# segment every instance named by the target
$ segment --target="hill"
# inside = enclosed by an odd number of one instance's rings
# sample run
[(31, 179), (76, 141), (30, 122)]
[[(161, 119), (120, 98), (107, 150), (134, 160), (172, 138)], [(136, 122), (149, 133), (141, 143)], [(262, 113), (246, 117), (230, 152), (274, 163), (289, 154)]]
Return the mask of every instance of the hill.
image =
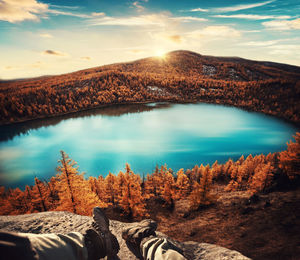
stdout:
[(300, 120), (299, 112), (300, 78), (300, 68), (284, 64), (254, 61), (233, 57), (221, 57), (205, 56), (189, 51), (175, 51), (167, 54), (163, 57), (151, 57), (131, 62), (108, 65), (56, 76), (46, 76), (37, 78), (6, 81), (0, 81), (0, 124), (6, 124), (39, 118), (48, 117), (100, 107), (104, 105), (127, 103), (159, 101), (184, 102), (204, 102), (226, 104), (277, 116), (298, 124)]

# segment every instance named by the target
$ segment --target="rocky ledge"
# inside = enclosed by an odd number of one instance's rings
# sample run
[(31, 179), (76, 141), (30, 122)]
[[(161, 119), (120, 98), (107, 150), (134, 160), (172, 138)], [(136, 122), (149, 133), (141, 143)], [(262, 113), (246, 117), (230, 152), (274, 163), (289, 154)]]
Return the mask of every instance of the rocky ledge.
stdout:
[[(37, 213), (24, 215), (10, 216), (0, 216), (0, 231), (22, 232), (37, 233), (41, 234), (44, 233), (61, 233), (65, 234), (69, 232), (76, 231), (84, 233), (86, 229), (91, 228), (92, 218), (90, 217), (78, 215), (68, 212), (43, 212), (41, 213)], [(170, 239), (173, 242), (183, 250), (188, 259), (227, 260), (244, 260), (249, 259), (238, 252), (221, 247), (216, 245), (204, 243), (198, 243), (190, 241), (180, 243)], [(121, 248), (117, 259), (126, 260), (131, 260), (138, 259), (128, 248), (121, 236), (121, 231), (129, 224), (112, 220), (110, 222), (110, 228), (112, 232), (117, 238)], [(165, 236), (161, 233), (157, 232), (157, 236)]]

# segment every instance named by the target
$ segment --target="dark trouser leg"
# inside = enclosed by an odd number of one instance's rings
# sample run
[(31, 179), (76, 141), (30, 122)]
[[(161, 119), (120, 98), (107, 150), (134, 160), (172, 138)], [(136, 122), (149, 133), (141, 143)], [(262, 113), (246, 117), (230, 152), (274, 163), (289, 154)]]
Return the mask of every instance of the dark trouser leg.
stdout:
[(16, 233), (0, 232), (0, 259), (3, 260), (13, 260), (17, 259), (32, 260), (37, 260), (38, 258), (36, 252), (33, 248), (31, 244), (29, 239), (23, 236), (21, 236)]

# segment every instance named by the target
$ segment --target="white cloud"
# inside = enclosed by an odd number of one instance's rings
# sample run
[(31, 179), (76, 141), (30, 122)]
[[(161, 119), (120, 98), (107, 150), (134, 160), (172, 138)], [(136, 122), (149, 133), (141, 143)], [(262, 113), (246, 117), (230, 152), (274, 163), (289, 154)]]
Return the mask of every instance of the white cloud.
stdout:
[(39, 36), (43, 38), (53, 38), (53, 35), (52, 35), (48, 33), (40, 33)]
[(95, 12), (91, 13), (91, 17), (92, 16), (94, 17), (105, 16), (105, 13), (103, 12)]
[(145, 15), (126, 17), (113, 17), (107, 16), (96, 19), (92, 19), (91, 21), (91, 25), (108, 25), (129, 26), (152, 26), (154, 25), (162, 27), (164, 26), (166, 17), (165, 15), (153, 14), (149, 14), (151, 15)]
[(237, 14), (235, 15), (213, 15), (213, 17), (224, 18), (234, 18), (241, 19), (258, 20), (275, 19), (288, 19), (292, 17), (288, 16), (282, 16), (266, 15), (262, 15), (244, 14)]
[(48, 5), (37, 1), (35, 0), (1, 0), (0, 3), (0, 20), (6, 21), (11, 23), (20, 22), (26, 20), (33, 20), (38, 21), (39, 19), (39, 14), (43, 14), (48, 11)]
[(291, 55), (295, 56), (296, 55), (300, 55), (300, 45), (294, 44), (280, 44), (282, 45), (278, 45), (270, 46), (270, 50), (271, 49), (269, 53), (273, 55)]
[(300, 30), (300, 18), (292, 20), (271, 21), (261, 23), (268, 29), (273, 30), (277, 30), (281, 31), (286, 30)]
[(262, 3), (249, 4), (245, 4), (239, 5), (228, 7), (214, 8), (213, 11), (218, 12), (231, 12), (243, 10), (250, 9), (266, 5), (275, 1), (276, 0), (269, 0), (271, 1), (260, 2)]
[(262, 31), (260, 30), (241, 30), (241, 32), (248, 33), (259, 33)]
[(218, 26), (208, 26), (202, 29), (197, 30), (187, 33), (188, 36), (195, 38), (202, 38), (206, 37), (211, 38), (222, 38), (227, 37), (234, 38), (239, 37), (241, 36), (241, 32), (231, 27), (227, 26), (220, 26), (216, 25)]
[(207, 12), (210, 10), (206, 9), (200, 8), (196, 8), (194, 9), (189, 10), (192, 12)]
[[(13, 23), (20, 22), (27, 20), (39, 21), (41, 17), (46, 18), (48, 14), (70, 16), (87, 19), (106, 15), (102, 12), (94, 12), (90, 14), (86, 14), (70, 11), (69, 11), (71, 9), (75, 9), (79, 8), (75, 6), (74, 7), (70, 6), (62, 6), (50, 5), (51, 9), (50, 9), (48, 4), (41, 3), (37, 0), (0, 0), (0, 20), (1, 20)], [(52, 8), (62, 8), (69, 9), (68, 11), (59, 10)]]
[(46, 12), (48, 13), (56, 15), (60, 15), (71, 16), (81, 18), (91, 18), (92, 16), (90, 15), (78, 13), (70, 12), (63, 11), (51, 9), (50, 11), (50, 9)]
[(127, 26), (152, 26), (165, 27), (171, 23), (178, 22), (200, 22), (207, 21), (207, 19), (197, 17), (187, 16), (176, 16), (174, 17), (167, 13), (162, 13), (158, 14), (151, 14), (135, 16), (125, 17), (114, 17), (106, 16), (93, 19), (90, 20), (90, 24), (93, 25), (106, 25)]
[(56, 5), (50, 4), (51, 7), (63, 9), (69, 9), (73, 10), (81, 8), (78, 6), (70, 6), (60, 5)]
[(282, 40), (271, 40), (267, 41), (254, 41), (246, 42), (239, 45), (248, 46), (261, 47), (274, 45), (275, 44), (281, 41)]
[(169, 19), (176, 21), (184, 22), (199, 21), (207, 21), (207, 19), (203, 18), (194, 17), (190, 16), (185, 16), (187, 17), (172, 17)]

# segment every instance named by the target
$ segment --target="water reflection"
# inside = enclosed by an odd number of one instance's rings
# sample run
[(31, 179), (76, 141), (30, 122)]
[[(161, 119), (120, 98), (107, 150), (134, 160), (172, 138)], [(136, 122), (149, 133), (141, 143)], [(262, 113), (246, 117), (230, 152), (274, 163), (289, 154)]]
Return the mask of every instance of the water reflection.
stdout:
[(56, 125), (65, 120), (70, 119), (80, 118), (91, 117), (99, 115), (111, 116), (115, 116), (117, 117), (126, 114), (132, 113), (136, 113), (150, 111), (154, 109), (164, 108), (168, 108), (170, 105), (167, 103), (151, 103), (147, 104), (135, 104), (113, 105), (101, 108), (91, 110), (87, 110), (55, 117), (34, 120), (28, 121), (24, 123), (18, 123), (11, 125), (0, 126), (0, 142), (10, 140), (17, 136), (21, 135), (26, 134), (31, 130), (37, 129), (43, 127), (52, 126)]
[(80, 171), (86, 171), (88, 176), (107, 175), (109, 171), (116, 174), (124, 168), (126, 162), (131, 164), (133, 170), (141, 175), (152, 172), (157, 164), (161, 165), (166, 164), (175, 170), (192, 167), (196, 164), (212, 163), (216, 160), (223, 163), (230, 158), (237, 159), (242, 155), (266, 153), (284, 150), (287, 142), (298, 129), (293, 126), (271, 117), (256, 113), (250, 113), (236, 108), (207, 104), (140, 104), (142, 105), (115, 106), (52, 119), (34, 121), (9, 128), (1, 134), (2, 142), (0, 142), (0, 184), (13, 187), (18, 186), (22, 187), (26, 184), (32, 184), (35, 176), (48, 179), (54, 175), (60, 150), (64, 150), (73, 159), (79, 163)]

